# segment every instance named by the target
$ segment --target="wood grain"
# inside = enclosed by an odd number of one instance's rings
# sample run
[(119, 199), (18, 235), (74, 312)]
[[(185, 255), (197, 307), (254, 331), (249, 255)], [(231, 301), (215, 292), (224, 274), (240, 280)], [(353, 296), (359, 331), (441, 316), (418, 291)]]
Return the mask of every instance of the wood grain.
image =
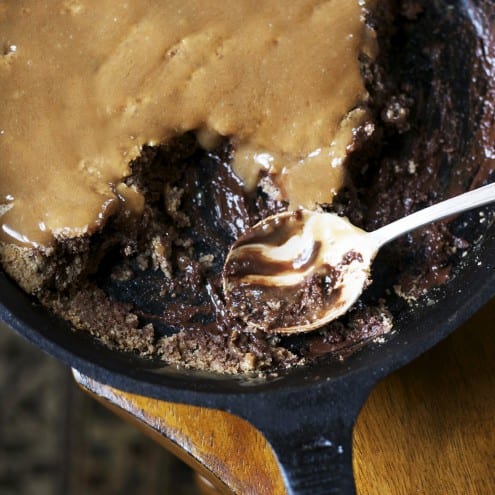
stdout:
[(243, 420), (230, 414), (214, 410), (164, 402), (118, 391), (75, 373), (76, 379), (83, 388), (108, 407), (145, 430), (144, 431), (195, 469), (217, 487), (219, 493), (226, 494), (236, 493), (244, 495), (286, 495), (286, 490), (273, 451), (259, 431)]
[(433, 494), (466, 495), (495, 493), (495, 301), (491, 302), (470, 321), (445, 341), (409, 365), (390, 376), (375, 388), (360, 415), (354, 432), (354, 468), (360, 495)]
[[(426, 354), (381, 382), (372, 393), (359, 416), (354, 435), (354, 468), (359, 495), (445, 494), (454, 495), (495, 493), (495, 299), (461, 329)], [(121, 392), (93, 381), (75, 372), (75, 376), (82, 386), (109, 407), (135, 422), (160, 443), (190, 464), (215, 485), (220, 493), (235, 493), (243, 495), (284, 495), (286, 491), (272, 450), (260, 433), (243, 420), (223, 412), (168, 403)]]

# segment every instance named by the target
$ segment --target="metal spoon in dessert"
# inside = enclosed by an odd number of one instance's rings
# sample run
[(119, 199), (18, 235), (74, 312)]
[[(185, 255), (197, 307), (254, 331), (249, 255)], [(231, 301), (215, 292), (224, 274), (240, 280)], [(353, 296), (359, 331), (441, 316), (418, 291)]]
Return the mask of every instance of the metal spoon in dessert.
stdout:
[(421, 210), (370, 233), (353, 226), (348, 220), (335, 214), (301, 210), (273, 215), (252, 227), (233, 244), (224, 266), (223, 279), (227, 307), (231, 315), (244, 321), (248, 326), (268, 332), (286, 334), (307, 332), (316, 329), (346, 313), (359, 297), (369, 281), (371, 263), (382, 246), (397, 237), (426, 224), (495, 201), (495, 182)]

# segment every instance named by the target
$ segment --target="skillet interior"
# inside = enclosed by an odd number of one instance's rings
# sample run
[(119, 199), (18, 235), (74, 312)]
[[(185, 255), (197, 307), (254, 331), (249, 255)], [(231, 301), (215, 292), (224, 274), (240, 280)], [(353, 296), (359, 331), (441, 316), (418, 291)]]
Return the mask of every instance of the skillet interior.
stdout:
[[(482, 234), (483, 238), (458, 267), (452, 280), (432, 295), (436, 303), (431, 305), (431, 297), (397, 315), (396, 332), (385, 345), (368, 346), (342, 363), (330, 360), (308, 368), (296, 369), (282, 373), (276, 378), (260, 381), (164, 368), (157, 364), (106, 350), (84, 335), (71, 332), (66, 324), (49, 314), (18, 289), (6, 276), (0, 275), (0, 311), (3, 320), (39, 346), (85, 374), (125, 390), (170, 400), (235, 410), (243, 409), (253, 395), (305, 388), (310, 384), (324, 384), (328, 378), (338, 379), (353, 374), (370, 373), (377, 378), (415, 357), (449, 333), (495, 293), (495, 227), (487, 222), (480, 226), (479, 221), (464, 222), (477, 217), (476, 213), (464, 216), (456, 225), (472, 242)], [(422, 132), (411, 140), (400, 143), (402, 160), (420, 152), (418, 158), (434, 160), (438, 182), (446, 192), (477, 186), (481, 171), (492, 171), (491, 181), (493, 177), (495, 151), (492, 145), (494, 110), (484, 100), (495, 101), (493, 56), (495, 52), (492, 36), (494, 7), (488, 1), (468, 2), (447, 2), (435, 1), (426, 16), (425, 39), (415, 38), (417, 57), (409, 58), (403, 70), (422, 78), (420, 110), (415, 118), (424, 125)], [(428, 156), (427, 143), (446, 135), (454, 148), (446, 154), (437, 146)], [(420, 45), (424, 40), (431, 48), (429, 53), (421, 52)]]

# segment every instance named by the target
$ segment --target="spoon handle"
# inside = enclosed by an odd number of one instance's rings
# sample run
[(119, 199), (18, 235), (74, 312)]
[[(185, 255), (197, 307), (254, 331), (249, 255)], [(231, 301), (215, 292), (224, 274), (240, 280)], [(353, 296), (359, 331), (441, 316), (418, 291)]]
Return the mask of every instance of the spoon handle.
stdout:
[(495, 183), (493, 183), (465, 193), (431, 206), (400, 219), (370, 233), (369, 235), (379, 247), (400, 236), (408, 232), (424, 225), (458, 213), (491, 203), (495, 201)]

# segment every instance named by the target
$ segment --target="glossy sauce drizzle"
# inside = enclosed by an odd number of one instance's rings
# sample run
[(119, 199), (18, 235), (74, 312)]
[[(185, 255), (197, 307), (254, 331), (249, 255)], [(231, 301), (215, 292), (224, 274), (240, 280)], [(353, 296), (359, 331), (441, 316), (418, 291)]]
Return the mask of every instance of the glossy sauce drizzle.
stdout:
[(127, 208), (142, 207), (136, 191), (116, 190), (144, 145), (157, 145), (187, 131), (197, 131), (206, 145), (215, 142), (215, 136), (229, 136), (235, 149), (233, 167), (246, 188), (252, 188), (262, 170), (269, 172), (293, 208), (330, 201), (342, 182), (344, 161), (355, 130), (368, 119), (365, 108), (367, 94), (360, 73), (359, 57), (363, 52), (373, 57), (374, 39), (363, 18), (370, 2), (355, 0), (281, 0), (224, 2), (219, 0), (136, 0), (128, 3), (111, 0), (4, 0), (0, 4), (0, 240), (27, 245), (48, 245), (56, 238), (73, 237), (97, 231), (108, 217), (127, 201)]

